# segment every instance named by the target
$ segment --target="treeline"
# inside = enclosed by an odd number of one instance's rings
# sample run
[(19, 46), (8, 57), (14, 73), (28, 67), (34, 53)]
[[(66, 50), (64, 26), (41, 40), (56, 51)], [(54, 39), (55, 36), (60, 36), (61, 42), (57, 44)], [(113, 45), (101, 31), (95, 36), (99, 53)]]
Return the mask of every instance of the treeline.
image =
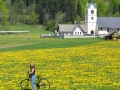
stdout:
[[(85, 7), (87, 2), (88, 4), (89, 0), (0, 0), (0, 21), (1, 25), (3, 25), (7, 22), (12, 23), (16, 23), (33, 24), (31, 25), (40, 24), (45, 25), (47, 30), (51, 30), (52, 31), (56, 28), (59, 23), (74, 23), (75, 20), (77, 24), (84, 20), (85, 12)], [(97, 4), (98, 12), (98, 16), (115, 16), (119, 17), (120, 15), (120, 1), (118, 0), (92, 0)]]

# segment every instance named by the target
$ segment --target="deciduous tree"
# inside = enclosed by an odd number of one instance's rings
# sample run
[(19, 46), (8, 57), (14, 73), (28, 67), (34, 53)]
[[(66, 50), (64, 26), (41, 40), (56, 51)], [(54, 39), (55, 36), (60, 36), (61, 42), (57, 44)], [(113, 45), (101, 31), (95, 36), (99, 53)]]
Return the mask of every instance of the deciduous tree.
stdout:
[(7, 21), (8, 17), (8, 11), (3, 1), (1, 0), (0, 1), (0, 25), (5, 25)]

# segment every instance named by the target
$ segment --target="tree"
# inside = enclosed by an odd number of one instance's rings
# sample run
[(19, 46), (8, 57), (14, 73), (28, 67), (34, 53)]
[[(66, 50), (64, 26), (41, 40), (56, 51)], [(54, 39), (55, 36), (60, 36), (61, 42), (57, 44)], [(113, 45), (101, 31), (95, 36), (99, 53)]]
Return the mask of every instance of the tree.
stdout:
[(53, 19), (47, 22), (47, 24), (46, 29), (50, 31), (54, 31), (55, 29), (55, 21)]
[(117, 17), (119, 12), (120, 14), (120, 1), (118, 0), (111, 0), (110, 3), (107, 13), (107, 16), (114, 16), (112, 15), (117, 14)]
[(47, 10), (50, 15), (50, 19), (54, 19), (56, 14), (59, 10), (59, 5), (60, 5), (58, 1), (60, 0), (50, 0), (47, 4)]
[(32, 24), (33, 25), (38, 24), (38, 15), (36, 15), (33, 11), (31, 14), (26, 16), (27, 20), (27, 24)]
[(71, 21), (73, 23), (75, 19), (77, 13), (76, 12), (75, 5), (75, 1), (73, 0), (65, 0), (65, 5), (66, 3), (65, 7), (66, 5), (65, 12), (65, 21), (67, 22)]
[(0, 1), (0, 25), (5, 25), (7, 21), (8, 17), (8, 11), (3, 1), (1, 0)]
[(76, 24), (81, 24), (81, 20), (80, 16), (77, 15), (76, 19), (75, 20)]
[[(104, 3), (102, 2), (98, 2), (97, 9), (98, 7), (98, 16), (103, 16), (101, 17), (106, 16), (106, 13), (107, 9)], [(103, 8), (104, 8), (104, 9), (103, 10)]]
[(116, 31), (112, 36), (114, 38), (120, 39), (120, 32)]
[(77, 7), (77, 15), (81, 17), (82, 19), (82, 8), (80, 2), (80, 0), (78, 0)]
[(45, 24), (46, 23), (49, 16), (47, 13), (47, 8), (46, 10), (47, 5), (47, 1), (43, 0), (36, 0), (36, 11), (35, 9), (37, 16), (38, 14), (39, 20), (40, 25), (41, 24)]

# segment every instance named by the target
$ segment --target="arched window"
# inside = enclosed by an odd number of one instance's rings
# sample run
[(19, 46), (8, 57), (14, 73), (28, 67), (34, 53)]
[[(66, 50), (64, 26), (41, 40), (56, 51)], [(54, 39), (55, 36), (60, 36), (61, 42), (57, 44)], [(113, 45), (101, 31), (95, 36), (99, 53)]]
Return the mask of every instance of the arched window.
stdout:
[(91, 10), (91, 14), (94, 14), (94, 10)]
[(91, 21), (92, 20), (95, 18), (91, 17)]

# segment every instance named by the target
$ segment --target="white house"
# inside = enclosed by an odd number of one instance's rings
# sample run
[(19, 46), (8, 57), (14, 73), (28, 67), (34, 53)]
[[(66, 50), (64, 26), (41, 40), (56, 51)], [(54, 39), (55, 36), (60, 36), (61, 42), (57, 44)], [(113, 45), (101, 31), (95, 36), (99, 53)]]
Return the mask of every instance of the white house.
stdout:
[(97, 17), (97, 6), (95, 2), (94, 4), (92, 0), (89, 0), (89, 3), (86, 4), (85, 17), (85, 23), (84, 25), (80, 25), (72, 24), (74, 25), (68, 24), (59, 24), (57, 31), (58, 34), (73, 35), (81, 36), (88, 35), (107, 35), (116, 30), (119, 31), (120, 31), (120, 17)]
[(58, 33), (59, 31), (59, 34), (70, 35), (83, 35), (88, 31), (84, 31), (88, 29), (84, 26), (86, 25), (79, 25), (65, 24), (59, 24), (58, 31), (59, 29)]

